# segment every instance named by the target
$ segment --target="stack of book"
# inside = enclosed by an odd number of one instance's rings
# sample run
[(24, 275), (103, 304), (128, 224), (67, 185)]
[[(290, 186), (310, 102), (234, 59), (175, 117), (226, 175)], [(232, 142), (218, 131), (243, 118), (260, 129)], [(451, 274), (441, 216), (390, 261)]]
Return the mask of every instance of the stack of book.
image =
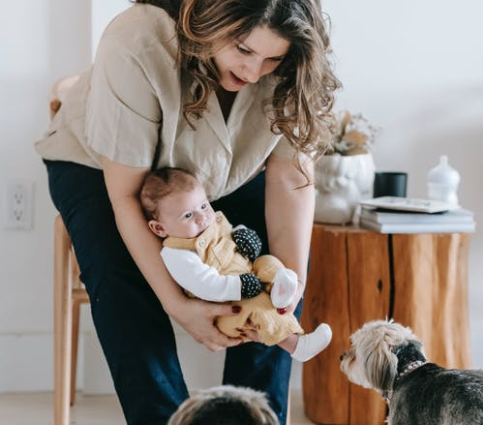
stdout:
[(459, 207), (455, 207), (447, 204), (421, 199), (400, 198), (385, 197), (377, 198), (361, 202), (360, 226), (367, 229), (381, 233), (441, 233), (474, 232), (476, 227), (473, 212)]

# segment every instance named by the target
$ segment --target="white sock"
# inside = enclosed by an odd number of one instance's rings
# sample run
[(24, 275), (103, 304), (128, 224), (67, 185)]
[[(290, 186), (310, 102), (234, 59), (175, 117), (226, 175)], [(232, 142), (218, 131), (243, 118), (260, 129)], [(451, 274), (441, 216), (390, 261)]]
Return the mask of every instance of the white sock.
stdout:
[(283, 268), (278, 270), (275, 276), (273, 284), (270, 293), (272, 303), (275, 308), (284, 308), (291, 304), (295, 296), (298, 284), (297, 276), (295, 272), (289, 269)]
[(332, 335), (332, 331), (329, 325), (322, 323), (312, 333), (299, 336), (298, 342), (294, 352), (291, 356), (297, 361), (304, 362), (309, 360), (327, 347), (331, 341)]

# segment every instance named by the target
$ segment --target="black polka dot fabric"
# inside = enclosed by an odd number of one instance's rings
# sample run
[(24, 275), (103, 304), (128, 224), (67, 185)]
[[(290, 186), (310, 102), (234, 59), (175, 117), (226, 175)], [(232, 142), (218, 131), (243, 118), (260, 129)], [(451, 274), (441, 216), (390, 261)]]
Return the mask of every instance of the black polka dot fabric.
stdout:
[(262, 290), (262, 285), (259, 279), (253, 274), (241, 274), (240, 279), (242, 283), (241, 288), (241, 295), (242, 299), (256, 297)]
[(239, 252), (251, 261), (253, 261), (260, 255), (262, 244), (260, 239), (254, 230), (245, 228), (240, 229), (236, 230), (231, 234)]

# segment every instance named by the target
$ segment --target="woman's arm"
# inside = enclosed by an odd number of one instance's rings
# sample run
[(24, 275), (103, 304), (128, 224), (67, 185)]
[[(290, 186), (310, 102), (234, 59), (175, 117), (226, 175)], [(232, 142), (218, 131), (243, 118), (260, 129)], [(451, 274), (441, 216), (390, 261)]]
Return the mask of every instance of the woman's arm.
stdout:
[(280, 259), (286, 267), (296, 272), (299, 278), (299, 293), (292, 305), (287, 311), (293, 311), (304, 292), (307, 275), (307, 271), (315, 204), (315, 195), (313, 181), (313, 164), (310, 160), (304, 165), (311, 183), (307, 185), (307, 179), (295, 166), (292, 159), (287, 159), (272, 153), (267, 163), (266, 170), (266, 205), (265, 210), (269, 243), (270, 253)]
[(147, 169), (127, 166), (113, 162), (103, 156), (102, 163), (106, 185), (115, 216), (117, 226), (125, 244), (134, 260), (159, 299), (167, 313), (198, 341), (206, 346), (211, 350), (217, 350), (222, 348), (239, 344), (239, 339), (229, 338), (220, 332), (214, 325), (215, 317), (222, 315), (234, 315), (231, 306), (222, 304), (214, 304), (196, 300), (190, 300), (184, 296), (181, 289), (169, 275), (159, 254), (162, 246), (161, 240), (150, 231), (147, 224), (138, 198), (138, 194)]

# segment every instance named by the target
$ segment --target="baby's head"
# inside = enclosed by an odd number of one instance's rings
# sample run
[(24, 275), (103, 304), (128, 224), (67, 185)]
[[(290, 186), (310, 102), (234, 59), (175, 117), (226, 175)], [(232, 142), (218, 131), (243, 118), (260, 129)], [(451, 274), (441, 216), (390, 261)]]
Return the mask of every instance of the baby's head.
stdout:
[(140, 194), (140, 199), (151, 230), (157, 235), (163, 238), (167, 237), (194, 238), (204, 231), (215, 220), (215, 214), (208, 200), (204, 189), (194, 176), (179, 168), (164, 167), (149, 173), (145, 178)]

